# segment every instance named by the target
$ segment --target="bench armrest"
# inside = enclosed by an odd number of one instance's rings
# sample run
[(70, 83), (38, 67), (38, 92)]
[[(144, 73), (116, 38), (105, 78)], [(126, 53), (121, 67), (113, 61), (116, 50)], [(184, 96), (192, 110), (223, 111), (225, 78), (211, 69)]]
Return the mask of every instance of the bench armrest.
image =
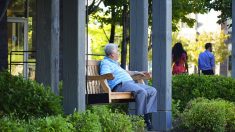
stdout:
[(107, 74), (101, 75), (87, 76), (87, 80), (90, 81), (99, 81), (102, 87), (102, 88), (104, 91), (105, 92), (110, 94), (111, 92), (110, 87), (108, 85), (107, 80), (111, 80), (115, 78), (114, 77), (113, 74), (109, 73)]
[(114, 79), (114, 78), (113, 74), (110, 73), (102, 75), (98, 75), (90, 76), (91, 75), (87, 76), (87, 80), (91, 80), (89, 81), (96, 80), (103, 80), (107, 79), (110, 80)]

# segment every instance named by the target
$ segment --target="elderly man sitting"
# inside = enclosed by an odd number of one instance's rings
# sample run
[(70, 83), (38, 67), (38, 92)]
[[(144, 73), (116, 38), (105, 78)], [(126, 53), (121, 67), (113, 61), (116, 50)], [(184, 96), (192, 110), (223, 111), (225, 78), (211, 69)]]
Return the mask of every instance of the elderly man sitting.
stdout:
[[(105, 47), (105, 53), (106, 55), (100, 64), (100, 73), (101, 75), (109, 73), (113, 73), (114, 79), (112, 80), (108, 80), (108, 84), (110, 87), (112, 91), (123, 92), (132, 92), (134, 95), (136, 103), (136, 111), (137, 115), (144, 115), (145, 122), (148, 130), (151, 130), (152, 125), (151, 127), (150, 117), (149, 113), (156, 112), (157, 112), (157, 90), (154, 88), (150, 86), (134, 82), (131, 76), (132, 75), (136, 72), (131, 71), (127, 71), (120, 67), (120, 66), (117, 61), (118, 61), (119, 57), (118, 46), (115, 44), (107, 44)], [(149, 75), (149, 73), (147, 72), (137, 72), (145, 75)]]

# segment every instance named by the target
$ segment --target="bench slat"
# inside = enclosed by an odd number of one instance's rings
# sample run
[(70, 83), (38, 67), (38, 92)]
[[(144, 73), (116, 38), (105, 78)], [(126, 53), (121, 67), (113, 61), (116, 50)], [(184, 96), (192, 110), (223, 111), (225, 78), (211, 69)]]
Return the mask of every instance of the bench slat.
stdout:
[(110, 94), (110, 98), (113, 100), (114, 99), (134, 99), (134, 98), (131, 92), (111, 92)]

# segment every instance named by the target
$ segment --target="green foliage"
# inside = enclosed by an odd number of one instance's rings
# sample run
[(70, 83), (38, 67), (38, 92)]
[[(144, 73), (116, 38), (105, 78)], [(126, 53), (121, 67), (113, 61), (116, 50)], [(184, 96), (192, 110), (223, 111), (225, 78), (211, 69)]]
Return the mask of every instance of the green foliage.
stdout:
[(132, 128), (132, 125), (130, 121), (130, 117), (123, 114), (117, 113), (113, 113), (105, 106), (98, 106), (100, 107), (94, 106), (92, 110), (94, 113), (95, 114), (99, 115), (101, 125), (103, 130), (101, 131), (108, 132), (121, 132), (119, 131), (126, 132), (131, 132)]
[(74, 114), (69, 117), (69, 121), (72, 123), (75, 128), (76, 131), (79, 132), (101, 132), (102, 128), (101, 129), (101, 124), (99, 120), (99, 115), (97, 115), (93, 113), (90, 112), (92, 111), (87, 110), (87, 111), (83, 113), (79, 113), (75, 112)]
[(216, 63), (221, 62), (222, 62), (226, 59), (227, 59), (230, 53), (229, 52), (227, 44), (225, 44), (225, 42), (228, 38), (230, 36), (224, 33), (225, 32), (217, 33), (210, 33), (212, 32), (206, 33), (207, 32), (202, 33), (199, 35), (197, 35), (195, 40), (190, 40), (181, 36), (180, 37), (176, 31), (172, 36), (172, 45), (176, 44), (175, 43), (180, 41), (187, 52), (188, 56), (188, 63), (193, 63), (191, 64), (197, 65), (198, 63), (198, 57), (200, 53), (205, 51), (205, 45), (208, 41), (209, 42), (213, 43), (213, 54), (215, 55), (215, 59)]
[(172, 112), (173, 120), (178, 118), (180, 115), (180, 100), (177, 100), (177, 101), (173, 99), (172, 100)]
[(4, 117), (0, 118), (0, 131), (5, 132), (25, 132), (26, 130), (26, 124), (24, 124), (24, 122), (20, 120), (13, 119), (8, 117)]
[(71, 132), (75, 131), (75, 130), (72, 124), (67, 121), (66, 119), (59, 115), (57, 116), (53, 116), (42, 118), (36, 119), (32, 119), (30, 123), (30, 128), (28, 128), (28, 131), (33, 132), (39, 132), (37, 131), (44, 132)]
[(0, 118), (0, 131), (17, 131), (22, 132), (27, 131), (34, 132), (43, 131), (48, 132), (46, 131), (59, 132), (102, 132), (100, 131), (107, 132), (119, 132), (121, 131), (126, 132), (130, 132), (134, 131), (139, 132), (144, 132), (144, 121), (142, 117), (133, 115), (131, 116), (127, 116), (127, 115), (115, 112), (111, 112), (111, 111), (108, 106), (104, 106), (100, 105), (98, 106), (93, 106), (89, 108), (92, 110), (88, 110), (82, 113), (75, 112), (67, 117), (66, 118), (61, 116), (62, 115), (44, 117), (42, 118), (28, 118), (26, 121), (24, 120), (19, 119), (13, 115), (9, 115), (5, 117)]
[(20, 118), (24, 118), (26, 119), (32, 116), (37, 117), (42, 117), (50, 115), (54, 115), (62, 113), (61, 101), (61, 97), (57, 96), (53, 93), (49, 87), (45, 87), (42, 85), (37, 83), (37, 82), (29, 80), (25, 80), (22, 76), (11, 76), (10, 73), (6, 72), (1, 72), (0, 75), (0, 113), (2, 113), (2, 115), (7, 115), (13, 113), (18, 117)]
[(112, 103), (108, 104), (107, 107), (113, 112), (123, 113), (122, 114), (128, 113), (128, 103), (119, 103), (121, 104), (116, 103), (118, 104)]
[[(105, 55), (104, 50), (105, 45), (109, 42), (110, 26), (111, 25), (103, 25), (94, 18), (92, 17), (91, 16), (90, 21), (88, 27), (88, 32), (90, 40), (91, 48), (91, 53), (94, 54)], [(116, 36), (115, 38), (115, 42), (113, 43), (120, 44), (121, 44), (122, 28), (123, 27), (117, 26), (116, 25), (115, 31)], [(92, 56), (92, 59), (95, 60), (99, 60), (103, 59), (104, 56)]]
[(196, 20), (187, 16), (188, 15), (191, 13), (197, 14), (200, 13), (200, 14), (207, 13), (208, 11), (208, 9), (206, 7), (206, 0), (196, 0), (198, 1), (192, 0), (173, 0), (172, 3), (172, 29), (173, 31), (177, 31), (178, 29), (177, 24), (180, 22), (186, 23), (189, 27), (193, 27)]
[(139, 116), (133, 115), (131, 115), (130, 118), (131, 118), (132, 128), (134, 132), (144, 132), (144, 128), (145, 124), (143, 118)]
[(177, 76), (173, 76), (172, 83), (172, 98), (176, 100), (180, 100), (180, 101), (179, 105), (181, 110), (186, 107), (187, 102), (188, 102), (193, 99), (199, 97), (204, 97), (209, 99), (213, 99), (220, 98), (234, 102), (235, 102), (235, 80), (232, 78), (225, 77), (221, 76), (208, 76), (200, 75), (202, 76), (194, 75), (175, 75)]
[(187, 107), (184, 111), (182, 115), (183, 123), (183, 127), (184, 127), (189, 130), (186, 131), (197, 131), (206, 132), (211, 131), (209, 132), (226, 131), (234, 131), (235, 125), (235, 105), (232, 103), (222, 100), (211, 100), (200, 98), (190, 101)]
[[(117, 109), (113, 112), (111, 111), (110, 106), (101, 105), (99, 106), (94, 106), (90, 107), (90, 109), (94, 114), (99, 115), (99, 119), (102, 126), (102, 131), (107, 132), (120, 132), (118, 131), (128, 132), (132, 131), (143, 132), (144, 130), (144, 121), (142, 117), (136, 116), (134, 115), (128, 116), (125, 114), (120, 113), (118, 112), (122, 110), (117, 110)], [(113, 109), (114, 111), (114, 108)]]
[[(221, 24), (225, 22), (230, 19), (232, 19), (232, 0), (204, 0), (209, 2), (206, 3), (206, 7), (210, 10), (220, 11), (222, 13), (217, 17), (219, 18), (218, 23)], [(232, 24), (228, 25), (231, 26), (231, 25)]]
[(11, 116), (0, 118), (0, 131), (7, 132), (27, 132), (25, 131), (32, 132), (69, 132), (74, 131), (73, 125), (66, 120), (66, 119), (59, 115), (57, 116), (53, 116), (42, 118), (31, 118), (26, 121), (24, 120), (20, 120), (15, 118), (10, 115)]

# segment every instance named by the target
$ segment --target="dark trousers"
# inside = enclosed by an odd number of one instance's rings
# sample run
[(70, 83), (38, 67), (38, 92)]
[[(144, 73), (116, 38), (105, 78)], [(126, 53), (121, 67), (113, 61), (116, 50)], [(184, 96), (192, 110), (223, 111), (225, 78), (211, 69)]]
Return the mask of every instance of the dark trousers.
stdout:
[(214, 71), (212, 70), (202, 70), (202, 73), (205, 75), (214, 75)]

